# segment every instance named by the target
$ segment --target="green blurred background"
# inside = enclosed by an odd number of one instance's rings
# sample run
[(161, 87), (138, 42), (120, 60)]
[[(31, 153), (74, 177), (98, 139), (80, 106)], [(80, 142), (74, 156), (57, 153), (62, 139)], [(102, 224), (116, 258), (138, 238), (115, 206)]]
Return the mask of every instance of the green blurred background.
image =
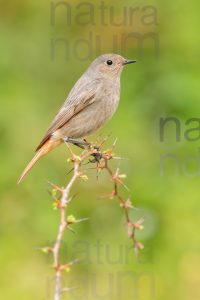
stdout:
[[(186, 125), (187, 119), (199, 117), (200, 107), (199, 70), (199, 55), (200, 51), (199, 34), (200, 21), (198, 1), (122, 1), (106, 1), (106, 23), (102, 23), (99, 6), (101, 1), (89, 1), (94, 18), (92, 25), (87, 14), (77, 19), (77, 14), (87, 12), (89, 6), (80, 1), (63, 1), (54, 12), (55, 1), (13, 0), (9, 1), (1, 0), (0, 21), (0, 88), (1, 94), (0, 127), (1, 145), (0, 149), (1, 165), (0, 189), (1, 193), (0, 208), (1, 215), (0, 220), (1, 239), (0, 258), (0, 291), (1, 299), (52, 299), (53, 280), (52, 263), (51, 258), (38, 251), (38, 247), (52, 244), (55, 238), (58, 222), (58, 213), (52, 209), (51, 199), (47, 192), (49, 188), (46, 180), (63, 185), (70, 179), (66, 174), (70, 167), (67, 161), (68, 151), (64, 145), (56, 150), (38, 164), (20, 187), (16, 183), (19, 175), (26, 164), (32, 157), (35, 149), (52, 119), (72, 86), (96, 55), (107, 52), (116, 52), (130, 59), (139, 59), (139, 62), (126, 68), (122, 75), (122, 86), (120, 106), (113, 119), (100, 131), (103, 135), (112, 134), (105, 147), (109, 147), (117, 136), (116, 154), (129, 158), (112, 167), (120, 167), (122, 173), (127, 173), (126, 183), (131, 190), (128, 194), (137, 210), (132, 210), (133, 217), (145, 216), (145, 229), (137, 236), (145, 245), (138, 264), (123, 226), (124, 218), (116, 200), (99, 200), (99, 196), (107, 193), (111, 187), (109, 180), (103, 174), (97, 182), (93, 172), (88, 171), (89, 181), (85, 183), (79, 183), (73, 191), (79, 193), (69, 208), (69, 214), (74, 214), (77, 218), (90, 217), (89, 221), (76, 226), (76, 234), (66, 233), (62, 249), (62, 259), (76, 256), (83, 260), (64, 276), (65, 286), (76, 286), (77, 289), (65, 295), (62, 299), (134, 299), (138, 300), (177, 299), (185, 300), (200, 299), (200, 232), (200, 201), (199, 196), (200, 166), (198, 129), (192, 133), (196, 141), (189, 141), (183, 137), (185, 130), (190, 127), (199, 127), (197, 123)], [(166, 128), (164, 143), (159, 140), (159, 122), (161, 117), (176, 117), (181, 127), (181, 141), (175, 142), (175, 126), (172, 121)], [(160, 156), (172, 153), (175, 157), (178, 168), (175, 173), (175, 159), (165, 159), (163, 166), (163, 177), (160, 172)], [(123, 20), (124, 7), (130, 12), (128, 8), (133, 7), (135, 11), (132, 22), (128, 22), (128, 11)], [(137, 33), (142, 44), (142, 34), (148, 34), (140, 48), (136, 37)], [(109, 18), (109, 8), (113, 12), (116, 24)], [(185, 162), (189, 154), (196, 159)], [(56, 39), (63, 39), (52, 49)], [(122, 36), (129, 37), (126, 43), (122, 42)], [(70, 6), (71, 22), (68, 16)], [(87, 44), (81, 39), (90, 40)], [(89, 139), (94, 140), (98, 133)]]

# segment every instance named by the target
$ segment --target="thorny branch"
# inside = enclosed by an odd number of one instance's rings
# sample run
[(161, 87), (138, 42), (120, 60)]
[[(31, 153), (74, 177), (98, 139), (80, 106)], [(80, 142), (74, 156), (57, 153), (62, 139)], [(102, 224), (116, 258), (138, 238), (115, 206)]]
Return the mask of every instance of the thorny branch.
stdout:
[(114, 156), (113, 151), (114, 146), (106, 151), (102, 151), (102, 146), (105, 141), (91, 145), (80, 154), (80, 156), (76, 156), (69, 147), (71, 154), (71, 158), (67, 160), (73, 164), (73, 174), (70, 180), (65, 187), (60, 187), (54, 184), (50, 183), (52, 187), (52, 191), (51, 195), (54, 201), (53, 206), (60, 211), (60, 222), (55, 242), (53, 247), (48, 247), (42, 248), (43, 251), (52, 253), (53, 259), (53, 264), (55, 272), (54, 300), (60, 300), (61, 295), (62, 293), (70, 290), (70, 288), (62, 287), (61, 278), (63, 270), (68, 270), (78, 261), (72, 261), (64, 264), (60, 264), (59, 255), (62, 241), (65, 230), (72, 230), (71, 225), (87, 220), (85, 218), (78, 220), (72, 215), (68, 216), (66, 215), (68, 206), (72, 198), (70, 196), (70, 191), (76, 180), (80, 178), (86, 181), (87, 177), (84, 173), (84, 169), (85, 163), (95, 164), (94, 170), (96, 169), (98, 178), (100, 172), (104, 170), (108, 173), (113, 183), (113, 187), (112, 192), (105, 197), (111, 199), (115, 197), (118, 199), (120, 206), (124, 211), (125, 217), (125, 222), (127, 233), (132, 242), (133, 248), (137, 254), (139, 250), (143, 249), (143, 245), (136, 240), (136, 230), (140, 230), (143, 229), (142, 222), (143, 224), (143, 218), (135, 222), (131, 220), (129, 212), (133, 207), (130, 199), (123, 198), (119, 192), (119, 187), (120, 185), (127, 189), (123, 181), (125, 175), (119, 173), (119, 168), (115, 171), (112, 170), (109, 164), (110, 160), (122, 159), (122, 158)]

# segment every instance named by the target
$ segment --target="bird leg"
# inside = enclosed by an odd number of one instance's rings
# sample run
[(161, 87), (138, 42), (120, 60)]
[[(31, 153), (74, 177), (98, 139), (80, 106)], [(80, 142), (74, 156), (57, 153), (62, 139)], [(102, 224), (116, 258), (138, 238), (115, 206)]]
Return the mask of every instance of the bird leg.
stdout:
[(83, 149), (85, 149), (85, 147), (90, 145), (86, 140), (76, 139), (68, 137), (69, 138), (65, 138), (64, 141), (66, 143), (70, 143), (75, 145)]

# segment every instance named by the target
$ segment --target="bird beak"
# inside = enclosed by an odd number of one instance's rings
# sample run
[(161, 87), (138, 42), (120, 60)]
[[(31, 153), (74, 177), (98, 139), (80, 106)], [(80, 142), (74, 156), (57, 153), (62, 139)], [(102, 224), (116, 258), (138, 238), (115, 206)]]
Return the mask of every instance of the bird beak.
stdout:
[(123, 63), (123, 65), (127, 65), (128, 64), (137, 62), (137, 60), (128, 60), (126, 59)]

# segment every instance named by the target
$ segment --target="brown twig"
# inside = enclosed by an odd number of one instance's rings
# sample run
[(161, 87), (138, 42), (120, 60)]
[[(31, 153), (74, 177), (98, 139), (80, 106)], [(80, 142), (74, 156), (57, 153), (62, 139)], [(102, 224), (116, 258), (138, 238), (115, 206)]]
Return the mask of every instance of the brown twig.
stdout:
[(74, 216), (67, 216), (66, 213), (68, 205), (72, 198), (70, 196), (71, 189), (78, 178), (87, 179), (87, 177), (82, 169), (86, 162), (96, 164), (97, 177), (97, 179), (100, 171), (105, 170), (110, 176), (113, 183), (113, 189), (109, 197), (110, 199), (116, 197), (119, 201), (120, 207), (122, 207), (124, 211), (128, 236), (132, 241), (134, 250), (138, 253), (139, 250), (143, 248), (143, 245), (136, 240), (135, 231), (142, 228), (142, 224), (143, 220), (141, 219), (136, 222), (133, 222), (130, 217), (129, 212), (133, 207), (129, 199), (124, 199), (119, 192), (119, 185), (123, 186), (127, 191), (127, 188), (123, 181), (125, 174), (120, 174), (118, 169), (114, 172), (109, 165), (110, 160), (120, 159), (119, 157), (115, 157), (113, 153), (114, 143), (113, 148), (102, 152), (101, 148), (106, 139), (104, 139), (101, 143), (89, 146), (85, 151), (84, 149), (80, 156), (76, 156), (70, 149), (71, 157), (69, 160), (73, 165), (72, 172), (73, 170), (73, 175), (67, 185), (63, 188), (51, 183), (52, 189), (52, 197), (54, 201), (54, 207), (59, 209), (60, 217), (60, 221), (58, 230), (56, 240), (52, 248), (48, 247), (42, 248), (43, 252), (51, 252), (53, 256), (53, 262), (55, 273), (54, 300), (60, 300), (61, 294), (72, 289), (71, 287), (62, 288), (61, 278), (63, 270), (69, 270), (70, 268), (76, 261), (69, 262), (64, 264), (60, 264), (59, 255), (63, 236), (66, 229), (74, 231), (71, 227), (72, 224), (79, 223), (86, 220), (86, 218), (76, 220)]
[[(59, 300), (60, 298), (61, 292), (63, 292), (63, 289), (61, 287), (61, 274), (64, 269), (69, 268), (72, 264), (71, 262), (65, 265), (61, 265), (59, 262), (59, 252), (64, 232), (66, 229), (70, 229), (69, 225), (74, 223), (78, 223), (82, 221), (86, 220), (86, 218), (79, 220), (68, 220), (66, 216), (66, 209), (71, 199), (69, 195), (72, 187), (75, 182), (82, 174), (79, 169), (80, 169), (82, 163), (86, 158), (90, 156), (90, 155), (89, 151), (88, 153), (84, 153), (81, 157), (75, 156), (72, 152), (72, 156), (71, 160), (73, 163), (73, 175), (68, 183), (65, 188), (61, 188), (54, 185), (54, 189), (55, 189), (60, 192), (61, 192), (61, 196), (57, 203), (57, 207), (59, 208), (60, 212), (60, 222), (55, 243), (52, 249), (54, 265), (54, 268), (56, 272), (55, 275), (55, 283), (54, 296), (54, 300)], [(67, 288), (64, 290), (68, 290)]]
[[(123, 198), (119, 192), (119, 185), (121, 185), (127, 190), (128, 190), (127, 186), (124, 184), (123, 179), (127, 176), (124, 174), (119, 174), (119, 167), (115, 172), (110, 168), (109, 163), (109, 161), (113, 159), (122, 159), (119, 157), (115, 157), (113, 154), (113, 149), (110, 149), (101, 154), (101, 161), (100, 159), (101, 164), (98, 165), (98, 169), (102, 170), (106, 170), (107, 172), (110, 176), (113, 183), (113, 189), (110, 195), (106, 196), (111, 199), (115, 197), (119, 200), (120, 206), (121, 207), (123, 208), (125, 216), (126, 223), (127, 233), (132, 242), (133, 249), (135, 250), (136, 255), (138, 255), (139, 250), (143, 250), (143, 244), (137, 241), (136, 238), (136, 230), (142, 230), (143, 228), (143, 219), (140, 219), (135, 222), (131, 220), (130, 214), (130, 210), (134, 208), (129, 198), (127, 199)], [(116, 142), (113, 144), (113, 148), (115, 146)]]
[(59, 300), (60, 299), (61, 285), (61, 267), (58, 260), (59, 252), (63, 235), (64, 232), (68, 224), (67, 223), (65, 214), (66, 206), (68, 205), (69, 199), (69, 193), (72, 186), (76, 180), (79, 176), (78, 168), (79, 164), (76, 160), (74, 163), (74, 172), (73, 176), (67, 185), (62, 191), (62, 196), (60, 202), (60, 223), (58, 231), (56, 240), (52, 251), (53, 253), (54, 263), (54, 267), (56, 271), (55, 280), (55, 285), (54, 298), (55, 300)]
[(142, 222), (143, 224), (143, 219), (138, 220), (137, 222), (133, 222), (130, 217), (129, 213), (130, 209), (133, 209), (132, 203), (131, 203), (130, 199), (125, 199), (120, 195), (118, 187), (120, 185), (124, 186), (126, 188), (121, 178), (122, 177), (124, 177), (124, 174), (122, 175), (119, 174), (119, 169), (116, 170), (116, 172), (113, 172), (109, 166), (108, 162), (110, 158), (106, 157), (104, 159), (105, 166), (104, 164), (104, 169), (106, 169), (110, 176), (114, 184), (113, 190), (111, 196), (112, 197), (116, 196), (115, 197), (119, 200), (120, 206), (121, 207), (123, 208), (125, 216), (127, 231), (129, 237), (132, 241), (134, 250), (135, 250), (137, 256), (139, 250), (143, 249), (143, 245), (139, 242), (136, 239), (135, 233), (136, 229), (140, 229), (139, 230), (143, 229)]

